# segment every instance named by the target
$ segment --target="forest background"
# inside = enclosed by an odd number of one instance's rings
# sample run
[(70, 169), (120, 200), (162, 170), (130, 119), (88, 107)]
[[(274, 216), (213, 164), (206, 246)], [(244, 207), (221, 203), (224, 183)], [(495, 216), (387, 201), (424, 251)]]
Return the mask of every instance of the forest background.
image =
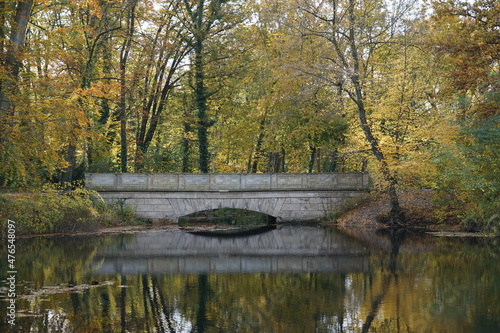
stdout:
[(51, 183), (65, 183), (83, 178), (83, 172), (216, 172), (220, 173), (275, 172), (329, 172), (370, 171), (377, 188), (387, 193), (391, 204), (391, 224), (400, 224), (404, 214), (399, 206), (397, 189), (431, 189), (438, 193), (445, 219), (452, 215), (485, 230), (500, 230), (500, 62), (500, 3), (496, 0), (467, 1), (297, 0), (24, 0), (0, 2), (0, 185), (8, 191), (26, 191)]

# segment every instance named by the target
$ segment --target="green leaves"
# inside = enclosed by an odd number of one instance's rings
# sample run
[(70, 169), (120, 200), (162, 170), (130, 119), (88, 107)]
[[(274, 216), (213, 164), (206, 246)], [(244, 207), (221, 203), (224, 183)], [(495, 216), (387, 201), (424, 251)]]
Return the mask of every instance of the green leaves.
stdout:
[(500, 221), (498, 214), (500, 210), (500, 179), (498, 175), (500, 164), (500, 143), (498, 139), (500, 135), (500, 116), (495, 116), (490, 119), (484, 120), (479, 120), (464, 124), (462, 129), (457, 138), (456, 145), (449, 148), (441, 147), (441, 151), (436, 160), (441, 172), (437, 188), (442, 190), (443, 197), (449, 190), (455, 194), (452, 198), (454, 206), (459, 207), (459, 213), (466, 224), (473, 223), (484, 229), (499, 231)]

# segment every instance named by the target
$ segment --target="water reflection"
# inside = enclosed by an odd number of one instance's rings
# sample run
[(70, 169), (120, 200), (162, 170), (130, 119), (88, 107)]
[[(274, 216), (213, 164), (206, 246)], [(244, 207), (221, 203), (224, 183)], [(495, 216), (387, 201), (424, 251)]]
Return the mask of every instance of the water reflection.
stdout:
[[(73, 237), (17, 240), (18, 291), (21, 296), (16, 300), (17, 314), (15, 331), (2, 319), (0, 332), (27, 332), (40, 331), (63, 332), (465, 332), (500, 332), (500, 277), (498, 239), (469, 241), (413, 235), (342, 232), (324, 229), (295, 227), (279, 229), (246, 238), (232, 239), (163, 232), (92, 237)], [(6, 313), (5, 288), (1, 289), (0, 312)], [(5, 259), (0, 266), (2, 274), (7, 271)], [(5, 258), (5, 246), (0, 251)]]
[(312, 227), (282, 227), (277, 229), (266, 229), (266, 232), (255, 233), (244, 237), (232, 237), (205, 233), (200, 234), (172, 232), (159, 232), (135, 235), (131, 237), (125, 234), (116, 246), (109, 245), (98, 249), (94, 257), (93, 268), (97, 274), (123, 274), (204, 273), (295, 273), (329, 272), (346, 273), (369, 271), (368, 250), (338, 233), (334, 233)]

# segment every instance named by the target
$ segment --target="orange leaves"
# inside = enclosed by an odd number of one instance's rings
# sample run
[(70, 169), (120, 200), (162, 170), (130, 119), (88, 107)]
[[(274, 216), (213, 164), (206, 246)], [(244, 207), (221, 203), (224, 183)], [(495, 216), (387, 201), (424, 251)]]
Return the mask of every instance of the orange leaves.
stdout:
[(448, 80), (448, 87), (451, 92), (456, 91), (463, 93), (469, 92), (473, 94), (477, 92), (481, 93), (494, 89), (498, 89), (498, 81), (497, 77), (499, 72), (498, 63), (500, 59), (500, 35), (499, 31), (500, 25), (500, 8), (497, 1), (491, 0), (485, 0), (459, 6), (454, 2), (434, 2), (435, 13), (432, 17), (429, 36), (430, 44), (437, 52), (437, 57), (446, 67), (442, 73)]
[(85, 89), (79, 88), (74, 91), (74, 94), (80, 97), (85, 98), (98, 98), (112, 100), (116, 100), (119, 95), (119, 91), (121, 86), (117, 83), (116, 84), (102, 83), (96, 83), (90, 87)]

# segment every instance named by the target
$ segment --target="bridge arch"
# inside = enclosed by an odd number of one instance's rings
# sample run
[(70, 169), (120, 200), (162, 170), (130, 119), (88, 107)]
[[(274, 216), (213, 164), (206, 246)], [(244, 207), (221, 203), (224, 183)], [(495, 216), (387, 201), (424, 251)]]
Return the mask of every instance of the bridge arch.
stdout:
[(236, 209), (255, 212), (269, 216), (278, 222), (281, 218), (276, 210), (279, 199), (277, 198), (265, 198), (265, 200), (253, 198), (213, 198), (206, 200), (201, 200), (197, 198), (185, 199), (181, 204), (174, 199), (170, 203), (175, 211), (174, 205), (182, 206), (182, 211), (179, 211), (177, 219), (196, 213), (206, 211), (210, 211), (222, 209)]
[(216, 224), (227, 225), (256, 226), (264, 226), (275, 225), (278, 221), (277, 217), (264, 213), (246, 209), (224, 207), (220, 208), (200, 211), (178, 217), (179, 223), (182, 222), (188, 225), (191, 224), (211, 222)]

